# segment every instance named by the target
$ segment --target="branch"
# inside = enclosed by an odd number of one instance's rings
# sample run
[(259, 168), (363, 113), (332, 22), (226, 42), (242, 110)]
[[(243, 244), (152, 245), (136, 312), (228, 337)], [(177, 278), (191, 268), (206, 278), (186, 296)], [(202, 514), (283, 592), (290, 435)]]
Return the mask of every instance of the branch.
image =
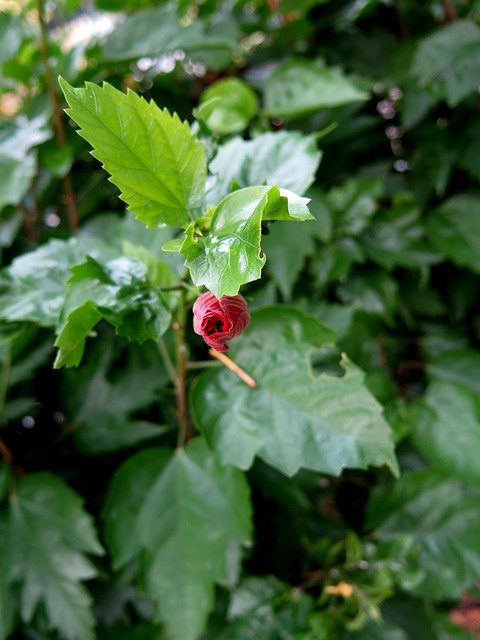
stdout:
[(458, 19), (458, 12), (453, 4), (452, 0), (442, 0), (442, 3), (444, 11), (444, 21), (448, 23), (448, 22), (452, 22)]
[(221, 362), (230, 370), (234, 373), (246, 384), (251, 388), (256, 388), (257, 384), (255, 380), (240, 367), (235, 363), (226, 355), (213, 349), (209, 349), (209, 354), (217, 359)]
[[(40, 29), (39, 46), (39, 50), (44, 68), (44, 74), (47, 91), (52, 110), (53, 120), (56, 140), (59, 147), (63, 149), (66, 145), (66, 137), (62, 117), (62, 109), (59, 103), (51, 68), (50, 66), (48, 50), (48, 36), (45, 22), (43, 0), (36, 0), (38, 19)], [(75, 234), (78, 229), (78, 218), (76, 204), (70, 172), (63, 177), (63, 201), (66, 207), (68, 220), (71, 231)]]
[(176, 370), (175, 389), (179, 426), (178, 440), (177, 444), (180, 448), (193, 437), (193, 430), (188, 416), (186, 396), (186, 379), (187, 371), (186, 362), (187, 348), (184, 329), (186, 312), (185, 299), (182, 295), (178, 315), (172, 326), (175, 332), (176, 346)]

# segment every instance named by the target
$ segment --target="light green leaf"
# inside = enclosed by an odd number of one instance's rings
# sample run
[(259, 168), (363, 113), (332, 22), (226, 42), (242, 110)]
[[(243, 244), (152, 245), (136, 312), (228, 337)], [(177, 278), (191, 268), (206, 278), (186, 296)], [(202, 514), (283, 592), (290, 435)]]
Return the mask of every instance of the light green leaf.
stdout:
[(470, 194), (459, 194), (446, 201), (429, 216), (426, 221), (428, 237), (436, 249), (459, 266), (466, 267), (477, 273), (480, 273), (480, 199)]
[(186, 122), (182, 123), (177, 115), (158, 108), (155, 103), (146, 101), (129, 90), (126, 95), (105, 82), (102, 88), (91, 83), (85, 83), (85, 89), (74, 89), (64, 79), (59, 80), (70, 108), (66, 111), (80, 126), (79, 134), (87, 140), (94, 148), (92, 155), (99, 160), (111, 175), (110, 179), (121, 191), (120, 197), (125, 201), (132, 212), (150, 228), (165, 224), (183, 226), (191, 220), (195, 211), (203, 202), (206, 173), (206, 163), (203, 145), (195, 137)]
[[(118, 334), (143, 343), (147, 339), (158, 339), (168, 328), (171, 318), (169, 299), (170, 294), (164, 295), (158, 286), (153, 287), (149, 279), (148, 266), (139, 260), (125, 257), (109, 261), (102, 265), (88, 255), (86, 261), (72, 268), (72, 274), (65, 292), (65, 300), (61, 315), (61, 323), (55, 344), (59, 349), (55, 363), (56, 369), (65, 366), (78, 366), (83, 354), (86, 337), (102, 317), (115, 327)], [(165, 274), (170, 275), (170, 270), (165, 266)], [(154, 275), (158, 276), (158, 269)]]
[(206, 89), (201, 97), (199, 105), (195, 113), (196, 118), (205, 123), (212, 132), (222, 135), (241, 132), (247, 127), (250, 121), (256, 114), (259, 108), (259, 101), (254, 91), (244, 82), (236, 77), (218, 81)]
[(121, 566), (139, 554), (144, 566), (146, 589), (155, 599), (158, 614), (171, 628), (179, 640), (195, 640), (203, 629), (208, 612), (213, 607), (214, 583), (230, 584), (236, 579), (241, 546), (249, 541), (251, 530), (248, 489), (243, 475), (236, 470), (221, 466), (200, 439), (195, 439), (184, 448), (174, 452), (164, 449), (154, 449), (143, 451), (130, 459), (119, 469), (112, 482), (105, 509), (107, 541), (116, 563)]
[(480, 460), (478, 454), (480, 446), (480, 399), (477, 393), (470, 390), (462, 385), (439, 381), (431, 384), (418, 409), (412, 435), (415, 445), (425, 458), (446, 472), (465, 482), (480, 485)]
[(216, 297), (237, 294), (241, 285), (259, 278), (266, 259), (261, 253), (261, 220), (307, 220), (312, 218), (306, 205), (308, 200), (285, 190), (280, 190), (276, 187), (248, 187), (234, 192), (221, 201), (214, 213), (208, 235), (195, 237), (193, 226), (187, 230), (187, 236), (180, 251), (186, 256), (186, 265), (190, 271), (192, 279), (197, 286), (205, 285)]
[(155, 57), (181, 50), (197, 61), (204, 62), (212, 69), (220, 69), (228, 65), (237, 46), (238, 36), (236, 27), (232, 21), (226, 22), (219, 17), (212, 20), (203, 20), (199, 18), (186, 25), (181, 23), (179, 17), (171, 7), (159, 7), (137, 12), (127, 17), (124, 22), (118, 25), (106, 41), (103, 48), (103, 54), (106, 60), (113, 61), (133, 60), (143, 57)]
[(414, 591), (431, 599), (455, 599), (477, 579), (480, 572), (480, 489), (466, 487), (456, 480), (435, 471), (423, 470), (404, 474), (398, 482), (373, 497), (368, 506), (370, 526), (374, 527), (379, 538), (389, 539), (399, 534), (408, 535), (418, 544), (420, 552), (418, 564), (425, 574), (424, 578)]
[(250, 140), (243, 140), (237, 136), (220, 147), (209, 168), (216, 180), (207, 192), (208, 203), (215, 204), (229, 193), (232, 182), (244, 187), (264, 184), (275, 185), (303, 195), (313, 182), (322, 155), (318, 148), (313, 134), (307, 136), (295, 131), (280, 131), (260, 135)]
[(7, 205), (14, 205), (19, 203), (25, 195), (36, 173), (36, 154), (30, 153), (22, 159), (18, 159), (4, 155), (0, 155), (0, 174), (2, 177), (0, 184), (0, 210)]
[(465, 98), (477, 92), (480, 81), (480, 28), (471, 20), (457, 20), (429, 35), (420, 41), (413, 60), (411, 71), (412, 75), (425, 90), (439, 100), (445, 99), (452, 108)]
[(26, 622), (30, 622), (40, 606), (46, 611), (49, 627), (58, 630), (67, 640), (90, 640), (94, 638), (93, 628), (94, 620), (90, 609), (91, 599), (81, 581), (94, 577), (97, 572), (84, 554), (102, 554), (102, 549), (99, 544), (90, 518), (82, 508), (80, 498), (59, 478), (47, 473), (28, 474), (21, 478), (0, 523), (4, 527), (3, 552), (8, 569), (6, 574), (2, 574), (12, 586), (19, 589), (21, 618)]
[(337, 475), (346, 467), (366, 468), (370, 465), (387, 465), (395, 474), (397, 470), (390, 430), (382, 416), (381, 407), (363, 385), (363, 373), (345, 357), (341, 358), (344, 376), (314, 375), (309, 364), (309, 352), (333, 342), (334, 332), (296, 308), (271, 306), (253, 312), (250, 327), (231, 344), (231, 358), (257, 381), (258, 388), (250, 389), (234, 375), (224, 370), (206, 372), (198, 379), (191, 393), (191, 408), (197, 424), (217, 452), (224, 464), (231, 464), (247, 470), (256, 456), (288, 475), (294, 475), (301, 467)]
[(356, 86), (354, 82), (345, 76), (341, 71), (327, 67), (318, 61), (294, 60), (283, 64), (270, 75), (265, 85), (265, 111), (269, 117), (293, 118), (305, 115), (315, 111), (351, 103), (364, 101), (368, 99), (368, 94)]

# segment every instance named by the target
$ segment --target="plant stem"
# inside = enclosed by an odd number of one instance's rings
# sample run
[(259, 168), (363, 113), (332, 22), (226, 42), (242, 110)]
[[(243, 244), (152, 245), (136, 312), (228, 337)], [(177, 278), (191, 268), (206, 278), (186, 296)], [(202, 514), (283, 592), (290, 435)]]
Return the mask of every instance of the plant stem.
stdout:
[(0, 456), (6, 461), (4, 462), (11, 463), (13, 460), (13, 455), (8, 447), (0, 437)]
[[(59, 102), (51, 67), (49, 62), (48, 43), (48, 36), (45, 21), (43, 0), (36, 0), (39, 26), (39, 50), (44, 68), (44, 74), (47, 92), (51, 106), (56, 140), (59, 147), (63, 149), (66, 145), (66, 136), (62, 118), (62, 109)], [(76, 204), (70, 172), (63, 177), (63, 198), (66, 208), (69, 225), (72, 233), (76, 233), (78, 229), (78, 218)]]
[(176, 382), (176, 372), (175, 367), (173, 363), (163, 338), (160, 337), (157, 341), (157, 345), (163, 362), (169, 378), (174, 386)]
[(187, 370), (186, 366), (187, 358), (187, 347), (185, 337), (186, 304), (184, 295), (182, 295), (177, 316), (173, 323), (173, 328), (175, 332), (176, 352), (176, 367), (175, 389), (179, 427), (177, 446), (181, 447), (193, 437), (193, 433), (192, 426), (188, 417), (186, 395), (186, 378)]
[(458, 19), (458, 13), (456, 9), (451, 0), (442, 0), (442, 3), (444, 11), (444, 18), (445, 22), (452, 22)]
[(209, 349), (209, 354), (217, 359), (225, 365), (229, 369), (234, 373), (246, 384), (251, 388), (256, 388), (257, 384), (255, 380), (240, 367), (227, 356), (223, 353), (217, 351), (213, 349)]
[(187, 361), (186, 366), (187, 370), (194, 370), (207, 368), (218, 367), (220, 366), (220, 362), (217, 362), (209, 360), (207, 361)]

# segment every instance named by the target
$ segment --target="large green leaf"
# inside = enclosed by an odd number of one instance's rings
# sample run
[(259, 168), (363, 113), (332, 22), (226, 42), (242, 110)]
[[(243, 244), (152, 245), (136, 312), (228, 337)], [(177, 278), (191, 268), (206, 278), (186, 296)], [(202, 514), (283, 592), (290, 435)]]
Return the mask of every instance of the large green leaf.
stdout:
[(243, 475), (236, 470), (220, 465), (201, 439), (195, 439), (184, 448), (174, 452), (164, 449), (146, 450), (129, 459), (117, 472), (112, 482), (105, 509), (107, 541), (116, 564), (120, 566), (140, 555), (144, 569), (146, 589), (155, 599), (158, 615), (169, 624), (178, 640), (194, 640), (201, 632), (213, 603), (214, 583), (231, 584), (237, 577), (241, 545), (248, 542), (251, 531), (248, 489)]
[(91, 599), (81, 581), (94, 577), (97, 573), (85, 554), (101, 554), (102, 550), (98, 542), (91, 520), (82, 507), (80, 498), (59, 478), (47, 473), (25, 475), (19, 481), (15, 493), (11, 495), (9, 503), (0, 515), (0, 524), (5, 534), (2, 538), (2, 553), (7, 569), (2, 575), (2, 581), (10, 584), (20, 596), (20, 612), (23, 620), (29, 623), (40, 607), (46, 612), (48, 628), (57, 630), (68, 640), (94, 640), (94, 620), (90, 609)]
[(182, 122), (176, 114), (171, 115), (166, 109), (160, 110), (154, 102), (149, 103), (131, 91), (125, 94), (106, 83), (101, 87), (87, 82), (84, 89), (74, 89), (64, 79), (59, 80), (70, 108), (66, 111), (80, 126), (79, 134), (89, 142), (94, 149), (92, 153), (111, 175), (110, 179), (121, 191), (120, 197), (125, 201), (132, 212), (149, 227), (155, 227), (163, 223), (180, 226), (189, 222), (203, 202), (206, 171), (206, 163), (203, 145), (196, 139), (186, 122)]
[(103, 265), (87, 255), (86, 261), (73, 267), (65, 293), (65, 301), (61, 312), (59, 334), (55, 342), (59, 350), (55, 363), (55, 367), (70, 366), (77, 366), (82, 359), (86, 338), (102, 317), (114, 326), (118, 334), (140, 342), (150, 339), (158, 339), (168, 328), (171, 318), (171, 313), (168, 294), (163, 294), (158, 285), (170, 285), (178, 278), (166, 267), (162, 281), (153, 283), (149, 280), (148, 266), (140, 260), (124, 257), (109, 261)]
[(306, 205), (308, 200), (288, 191), (266, 186), (264, 187), (250, 187), (233, 192), (220, 202), (213, 215), (209, 232), (204, 236), (196, 236), (192, 225), (187, 231), (187, 236), (181, 247), (181, 251), (186, 257), (186, 265), (190, 271), (192, 279), (197, 286), (205, 285), (218, 299), (224, 295), (236, 295), (242, 285), (260, 278), (262, 268), (266, 259), (261, 253), (261, 220), (308, 220), (313, 219)]
[(179, 51), (183, 51), (196, 60), (204, 61), (212, 68), (216, 69), (227, 66), (237, 45), (237, 31), (233, 22), (225, 22), (222, 18), (209, 20), (198, 19), (188, 24), (182, 23), (179, 17), (171, 7), (159, 7), (137, 12), (129, 16), (123, 23), (118, 25), (103, 45), (103, 55), (107, 61), (120, 61), (136, 59), (143, 57), (154, 57)]
[(220, 135), (240, 132), (244, 130), (259, 109), (259, 101), (254, 91), (244, 82), (237, 78), (228, 78), (217, 82), (209, 87), (202, 95), (199, 105), (195, 113), (197, 119), (205, 123), (211, 131)]
[(65, 283), (70, 274), (71, 266), (84, 260), (87, 253), (95, 258), (109, 259), (115, 256), (103, 242), (90, 238), (88, 239), (52, 240), (32, 251), (16, 258), (0, 278), (0, 317), (9, 321), (31, 321), (43, 326), (55, 326), (59, 321), (65, 294)]
[(207, 372), (198, 379), (192, 390), (191, 406), (196, 422), (225, 464), (232, 464), (244, 469), (249, 468), (256, 456), (288, 475), (293, 475), (302, 467), (337, 475), (346, 467), (366, 468), (370, 465), (387, 465), (396, 474), (396, 464), (390, 430), (382, 416), (381, 407), (365, 388), (361, 371), (344, 357), (341, 364), (345, 372), (343, 376), (327, 375), (314, 375), (309, 364), (309, 352), (332, 342), (333, 332), (313, 318), (294, 308), (272, 306), (253, 312), (250, 326), (231, 346), (232, 358), (256, 380), (258, 388), (250, 389), (234, 375), (223, 370)]
[(442, 28), (420, 41), (413, 62), (411, 73), (421, 86), (437, 99), (445, 99), (451, 107), (456, 106), (460, 101), (476, 92), (480, 83), (480, 28), (471, 20), (458, 20)]
[(358, 88), (355, 83), (338, 70), (329, 68), (318, 61), (294, 60), (283, 64), (270, 75), (265, 84), (265, 110), (270, 117), (291, 118), (298, 117), (319, 110), (356, 102), (361, 102), (368, 99), (368, 93)]
[(431, 384), (419, 409), (412, 434), (416, 447), (431, 462), (463, 481), (480, 485), (480, 460), (478, 454), (480, 443), (480, 399), (477, 393), (461, 385), (439, 381)]
[(424, 470), (406, 473), (397, 483), (374, 496), (368, 506), (370, 525), (375, 527), (377, 535), (387, 539), (399, 534), (411, 536), (419, 546), (420, 552), (418, 563), (425, 576), (414, 591), (431, 599), (456, 598), (477, 579), (480, 571), (480, 491), (475, 488), (468, 488), (450, 477), (434, 471)]
[(229, 193), (232, 183), (244, 187), (265, 184), (276, 185), (302, 195), (312, 185), (321, 157), (314, 136), (307, 136), (295, 131), (280, 131), (259, 135), (251, 140), (244, 140), (236, 136), (220, 147), (209, 168), (215, 179), (214, 183), (207, 192), (207, 199), (211, 204), (215, 204)]

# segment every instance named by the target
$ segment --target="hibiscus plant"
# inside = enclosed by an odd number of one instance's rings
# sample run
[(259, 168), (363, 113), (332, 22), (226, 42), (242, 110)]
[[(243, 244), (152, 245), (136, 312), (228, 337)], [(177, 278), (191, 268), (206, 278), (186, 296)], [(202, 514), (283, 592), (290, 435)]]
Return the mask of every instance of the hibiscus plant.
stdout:
[(276, 1), (25, 0), (0, 14), (0, 175), (0, 520), (0, 639), (65, 640), (460, 640), (473, 637), (480, 573), (480, 407), (479, 403), (480, 141), (477, 104), (480, 81), (480, 14), (476, 3), (330, 0)]

